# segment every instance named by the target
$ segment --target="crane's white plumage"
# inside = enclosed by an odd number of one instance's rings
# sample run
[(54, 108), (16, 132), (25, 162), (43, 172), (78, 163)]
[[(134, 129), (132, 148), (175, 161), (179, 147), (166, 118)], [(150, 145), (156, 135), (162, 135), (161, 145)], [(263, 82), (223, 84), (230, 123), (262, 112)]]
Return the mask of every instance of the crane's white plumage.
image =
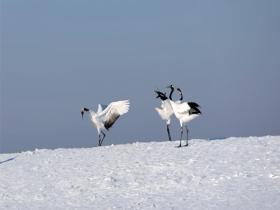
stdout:
[(171, 90), (169, 98), (167, 98), (166, 93), (161, 92), (157, 90), (157, 91), (154, 92), (158, 95), (157, 96), (156, 98), (160, 98), (161, 100), (161, 108), (156, 107), (155, 109), (158, 113), (162, 120), (164, 120), (166, 123), (166, 127), (168, 135), (169, 140), (171, 141), (170, 128), (171, 118), (173, 114), (173, 110), (171, 106), (170, 101), (172, 100), (172, 96), (174, 89), (172, 85), (173, 90)]
[(180, 121), (180, 125), (183, 126), (188, 122), (190, 122), (187, 120), (191, 117), (190, 116), (189, 112), (191, 108), (187, 102), (179, 103), (178, 102), (176, 103), (172, 101), (170, 101), (170, 104), (173, 110), (174, 114), (179, 121)]
[(182, 102), (184, 103), (177, 101), (179, 102), (176, 102), (170, 101), (170, 104), (173, 110), (174, 114), (177, 118), (179, 118), (185, 114), (190, 110), (190, 107), (187, 102)]
[(180, 143), (179, 147), (181, 147), (181, 143), (183, 132), (183, 126), (185, 126), (186, 127), (187, 135), (187, 139), (186, 146), (188, 146), (188, 135), (189, 129), (188, 131), (187, 124), (187, 123), (194, 119), (198, 117), (201, 113), (199, 109), (199, 105), (197, 103), (193, 102), (182, 102), (183, 98), (182, 92), (181, 89), (177, 88), (177, 90), (180, 94), (181, 96), (181, 100), (180, 98), (181, 103), (177, 102), (170, 101), (170, 104), (173, 110), (175, 117), (179, 120), (181, 128), (181, 134)]
[(166, 121), (166, 122), (169, 126), (171, 119), (172, 114), (173, 116), (173, 110), (169, 99), (164, 100), (166, 101), (162, 101), (161, 106), (161, 108), (156, 107), (155, 109), (158, 113), (162, 120)]
[[(129, 111), (130, 104), (129, 100), (123, 100), (121, 101), (111, 102), (108, 106), (106, 105), (98, 105), (97, 112), (94, 112), (94, 111), (90, 109), (84, 108), (81, 110), (82, 116), (84, 111), (85, 112), (89, 112), (90, 118), (93, 124), (96, 128), (99, 136), (99, 145), (100, 147), (105, 137), (105, 133), (102, 131), (107, 130), (109, 130), (119, 117)], [(102, 139), (100, 134), (104, 134)]]

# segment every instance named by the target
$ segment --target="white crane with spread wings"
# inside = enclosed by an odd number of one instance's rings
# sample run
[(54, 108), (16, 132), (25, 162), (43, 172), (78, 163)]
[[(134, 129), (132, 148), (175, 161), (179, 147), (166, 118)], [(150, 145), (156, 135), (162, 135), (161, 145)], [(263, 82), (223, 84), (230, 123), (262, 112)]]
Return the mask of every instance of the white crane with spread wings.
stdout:
[[(108, 105), (103, 106), (99, 104), (98, 106), (97, 113), (92, 110), (87, 108), (82, 108), (81, 110), (81, 114), (83, 118), (84, 112), (88, 112), (90, 117), (91, 121), (96, 128), (97, 130), (99, 139), (98, 146), (101, 146), (104, 139), (106, 135), (105, 135), (104, 131), (106, 130), (108, 131), (120, 116), (128, 112), (129, 110), (130, 104), (129, 100), (124, 100), (120, 101), (112, 102)], [(101, 134), (103, 135), (101, 138)]]

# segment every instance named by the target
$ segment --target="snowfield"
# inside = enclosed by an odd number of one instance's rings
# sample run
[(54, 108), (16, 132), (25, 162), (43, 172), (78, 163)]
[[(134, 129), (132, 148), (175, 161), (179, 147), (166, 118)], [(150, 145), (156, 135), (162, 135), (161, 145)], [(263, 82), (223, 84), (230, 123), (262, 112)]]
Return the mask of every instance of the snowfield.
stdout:
[(247, 209), (280, 209), (280, 136), (267, 136), (265, 137), (231, 138), (223, 140), (202, 140), (196, 139), (189, 141), (189, 147), (176, 148), (179, 142), (161, 142), (137, 143), (122, 145), (75, 149), (38, 150), (12, 154), (0, 154), (0, 209), (112, 209)]

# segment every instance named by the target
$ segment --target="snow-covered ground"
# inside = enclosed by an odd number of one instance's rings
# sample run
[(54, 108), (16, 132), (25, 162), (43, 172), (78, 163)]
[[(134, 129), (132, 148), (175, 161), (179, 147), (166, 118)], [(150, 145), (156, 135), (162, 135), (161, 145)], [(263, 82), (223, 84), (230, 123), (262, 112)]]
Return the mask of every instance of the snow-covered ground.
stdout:
[(30, 152), (24, 152), (16, 154), (0, 154), (0, 209), (204, 209), (280, 209), (280, 136), (268, 136), (264, 137), (230, 138), (223, 140), (191, 140), (189, 147), (177, 148), (178, 142), (162, 142), (136, 143), (123, 145), (78, 149), (37, 150)]

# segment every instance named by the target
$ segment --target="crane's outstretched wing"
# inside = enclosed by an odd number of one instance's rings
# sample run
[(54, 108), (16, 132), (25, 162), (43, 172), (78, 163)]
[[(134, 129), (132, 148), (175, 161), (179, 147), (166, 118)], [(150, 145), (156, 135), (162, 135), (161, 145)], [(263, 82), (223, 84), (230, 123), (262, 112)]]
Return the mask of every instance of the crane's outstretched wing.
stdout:
[(108, 105), (106, 109), (103, 110), (100, 114), (100, 116), (102, 120), (104, 123), (104, 127), (108, 130), (115, 122), (120, 116), (128, 112), (129, 110), (130, 103), (129, 100), (122, 100), (124, 101), (119, 101), (113, 102)]
[(108, 107), (108, 105), (98, 104), (97, 114), (99, 114)]

